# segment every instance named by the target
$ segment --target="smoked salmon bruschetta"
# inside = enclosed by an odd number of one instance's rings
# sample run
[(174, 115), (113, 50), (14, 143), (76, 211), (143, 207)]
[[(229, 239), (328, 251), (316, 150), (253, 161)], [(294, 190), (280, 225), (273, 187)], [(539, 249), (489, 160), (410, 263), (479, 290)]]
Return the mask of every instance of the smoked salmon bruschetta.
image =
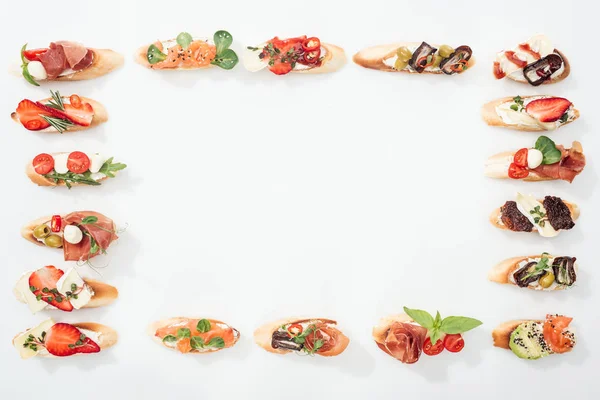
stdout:
[(561, 290), (572, 287), (576, 283), (578, 269), (575, 257), (565, 256), (553, 256), (547, 253), (543, 253), (539, 255), (515, 257), (505, 260), (498, 264), (489, 272), (488, 276), (489, 280), (497, 283), (513, 285), (524, 288), (541, 291), (552, 291)]
[(117, 332), (110, 327), (93, 322), (70, 323), (56, 323), (51, 319), (47, 319), (35, 327), (18, 334), (12, 341), (22, 359), (27, 359), (35, 356), (42, 357), (62, 357), (94, 353), (98, 353), (114, 345), (118, 338)]
[(201, 69), (216, 66), (228, 70), (234, 68), (238, 62), (238, 55), (230, 47), (234, 38), (229, 32), (221, 30), (215, 33), (212, 40), (205, 38), (197, 38), (186, 32), (182, 32), (174, 39), (162, 41), (157, 41), (152, 44), (141, 47), (137, 52), (135, 58), (138, 63), (150, 69), (161, 70), (184, 70)]
[(117, 172), (126, 168), (126, 164), (118, 163), (113, 162), (113, 158), (94, 153), (87, 154), (79, 151), (69, 152), (65, 152), (48, 154), (42, 153), (36, 156), (31, 163), (27, 163), (26, 173), (30, 180), (40, 186), (65, 186), (69, 188), (76, 186), (100, 186), (101, 182), (109, 178), (114, 178)]
[(463, 45), (455, 48), (448, 45), (430, 45), (425, 42), (399, 42), (394, 44), (373, 46), (362, 50), (354, 55), (353, 61), (363, 67), (388, 72), (398, 72), (454, 75), (459, 74), (471, 68), (475, 63), (470, 46)]
[(422, 353), (431, 356), (439, 355), (445, 349), (453, 353), (460, 352), (464, 347), (465, 343), (461, 334), (480, 326), (482, 322), (473, 318), (450, 316), (442, 319), (438, 311), (435, 318), (426, 311), (411, 309), (404, 307), (405, 314), (394, 315), (382, 318), (379, 323), (373, 328), (372, 335), (378, 347), (386, 353), (403, 363), (412, 364), (418, 361)]
[(62, 248), (65, 261), (89, 262), (90, 259), (101, 254), (105, 254), (109, 246), (118, 238), (115, 223), (109, 218), (99, 213), (92, 211), (78, 211), (63, 216), (58, 215), (43, 217), (29, 223), (23, 228), (21, 233), (24, 238), (33, 243), (38, 245), (57, 249)]
[(252, 72), (256, 72), (266, 68), (276, 75), (284, 75), (291, 72), (302, 73), (327, 73), (336, 71), (346, 64), (346, 56), (344, 50), (337, 46), (321, 42), (320, 38), (303, 35), (295, 38), (281, 39), (277, 37), (255, 46), (247, 46), (244, 52), (243, 62), (246, 69)]
[(100, 281), (82, 278), (74, 267), (65, 272), (53, 266), (46, 266), (34, 271), (29, 271), (21, 276), (14, 289), (14, 293), (18, 301), (27, 304), (31, 312), (35, 313), (45, 309), (56, 309), (69, 312), (83, 308), (94, 308), (109, 305), (119, 296), (116, 288)]
[(551, 354), (557, 354), (569, 352), (574, 348), (576, 341), (574, 331), (568, 327), (573, 318), (559, 315), (550, 315), (549, 313), (544, 321), (538, 320), (515, 320), (506, 322), (498, 326), (492, 333), (494, 346), (512, 351), (517, 357), (525, 359), (533, 360), (541, 358)]
[(490, 215), (489, 219), (493, 226), (500, 229), (518, 232), (537, 232), (543, 237), (553, 237), (558, 235), (561, 231), (572, 229), (575, 225), (574, 221), (578, 219), (580, 214), (579, 207), (575, 204), (564, 201), (560, 198), (555, 196), (547, 196), (543, 199), (537, 199), (531, 195), (524, 195), (518, 192), (515, 199), (508, 201), (502, 206), (494, 210)]
[(341, 354), (347, 347), (349, 343), (349, 339), (342, 332), (337, 329), (337, 322), (329, 319), (311, 319), (289, 318), (266, 324), (259, 328), (254, 333), (254, 339), (257, 344), (269, 352), (279, 354), (285, 354), (293, 352), (300, 354), (317, 355), (329, 357)]
[(83, 130), (102, 124), (108, 120), (108, 115), (103, 105), (94, 100), (74, 94), (67, 96), (63, 96), (57, 91), (50, 91), (52, 97), (43, 99), (38, 101), (27, 99), (22, 100), (18, 105), (16, 111), (11, 114), (11, 118), (16, 122), (21, 123), (26, 130), (50, 133), (62, 133)]
[(581, 143), (577, 141), (572, 142), (572, 147), (568, 149), (561, 145), (557, 145), (549, 138), (545, 136), (540, 136), (532, 148), (523, 148), (516, 151), (502, 152), (487, 159), (485, 166), (485, 175), (492, 178), (504, 179), (508, 178), (527, 181), (565, 180), (571, 183), (584, 169), (586, 162)]
[(504, 50), (497, 53), (493, 66), (493, 73), (496, 79), (501, 79), (505, 77), (521, 83), (528, 83), (534, 86), (559, 82), (566, 78), (570, 73), (570, 64), (566, 57), (558, 50), (554, 46), (548, 37), (544, 35), (535, 35), (523, 43), (510, 50)]
[(28, 50), (26, 43), (21, 50), (21, 72), (26, 81), (35, 86), (39, 86), (39, 82), (48, 81), (76, 81), (93, 79), (105, 75), (123, 65), (123, 56), (111, 50), (103, 49), (88, 48), (79, 43), (68, 41), (51, 42), (48, 47)]
[(218, 320), (202, 318), (177, 317), (155, 322), (149, 326), (148, 333), (156, 343), (166, 347), (183, 353), (202, 354), (215, 352), (223, 349), (232, 347), (236, 344), (240, 337), (241, 333), (227, 324)]
[(532, 96), (517, 96), (513, 97), (506, 97), (492, 101), (484, 105), (482, 109), (482, 116), (485, 122), (491, 126), (495, 126), (504, 127), (515, 130), (535, 132), (536, 131), (549, 131), (557, 129), (578, 119), (580, 115), (579, 111), (573, 107), (573, 103), (564, 98), (544, 95)]

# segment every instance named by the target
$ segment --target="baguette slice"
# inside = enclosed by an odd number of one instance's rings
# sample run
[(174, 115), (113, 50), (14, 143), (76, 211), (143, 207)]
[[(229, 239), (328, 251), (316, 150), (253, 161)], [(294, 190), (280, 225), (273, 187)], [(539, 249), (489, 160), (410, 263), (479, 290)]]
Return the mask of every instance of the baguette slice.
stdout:
[(93, 52), (93, 61), (91, 65), (83, 70), (77, 71), (67, 75), (60, 76), (54, 79), (35, 80), (37, 82), (71, 81), (90, 80), (105, 75), (122, 66), (124, 62), (124, 58), (121, 54), (109, 49), (100, 49), (90, 48)]
[[(543, 127), (539, 126), (513, 125), (506, 124), (496, 112), (496, 107), (506, 102), (512, 101), (514, 97), (505, 97), (503, 98), (497, 99), (485, 104), (482, 108), (481, 113), (483, 119), (488, 125), (492, 126), (505, 127), (510, 129), (531, 132), (547, 131)], [(580, 117), (580, 113), (578, 109), (573, 109), (575, 116), (573, 120), (570, 120), (565, 123), (560, 125), (559, 128), (574, 121)], [(537, 96), (521, 96), (522, 99), (526, 99)]]
[[(158, 69), (153, 69), (147, 59), (147, 52), (149, 47), (153, 44), (151, 43), (141, 47), (136, 51), (134, 59), (137, 63), (149, 69), (157, 70)], [(168, 68), (160, 69), (160, 71), (179, 70), (195, 70), (206, 69), (211, 68), (216, 66), (212, 64), (209, 64), (205, 66), (186, 67)], [(166, 42), (172, 41), (176, 41), (176, 39), (171, 39)]]
[(326, 53), (321, 63), (320, 67), (299, 70), (293, 69), (292, 73), (308, 74), (312, 74), (329, 73), (334, 72), (342, 68), (346, 64), (347, 60), (345, 52), (341, 47), (331, 44), (325, 43), (321, 43), (321, 47), (326, 48)]
[[(390, 58), (394, 57), (397, 49), (402, 46), (419, 46), (421, 42), (400, 42), (386, 45), (379, 45), (363, 49), (356, 53), (353, 57), (353, 61), (357, 64), (365, 68), (373, 69), (388, 72), (403, 72), (420, 75), (420, 73), (406, 69), (402, 70), (397, 70), (386, 64), (384, 61)], [(473, 67), (475, 63), (475, 57), (471, 56), (467, 65), (469, 69)], [(422, 74), (444, 74), (441, 70), (437, 71), (423, 71)], [(439, 48), (439, 45), (433, 45), (431, 46)]]
[[(281, 354), (286, 354), (294, 351), (291, 350), (278, 348), (276, 349), (272, 347), (271, 342), (273, 333), (279, 329), (283, 325), (313, 321), (320, 321), (330, 325), (337, 325), (337, 321), (320, 318), (314, 318), (310, 319), (294, 317), (280, 320), (266, 324), (256, 329), (254, 333), (254, 342), (267, 351), (272, 353)], [(342, 332), (334, 328), (338, 333), (339, 342), (330, 350), (323, 352), (318, 352), (314, 354), (327, 357), (340, 355), (345, 350), (349, 343), (349, 338), (345, 336)]]
[[(515, 329), (521, 324), (529, 320), (511, 320), (513, 321), (508, 321), (501, 324), (492, 331), (493, 345), (497, 347), (505, 349), (510, 350), (509, 344), (510, 340), (510, 336)], [(543, 321), (538, 320), (534, 322), (542, 323)]]
[[(560, 75), (552, 77), (541, 84), (550, 84), (557, 83), (567, 78), (570, 74), (570, 64), (568, 60), (561, 51), (555, 48), (554, 52), (558, 54), (563, 60), (564, 67), (563, 71)], [(516, 82), (526, 84), (530, 83), (526, 80), (518, 80), (511, 76), (512, 75), (507, 75), (506, 77)]]
[[(488, 274), (488, 278), (490, 281), (502, 284), (507, 284), (517, 286), (514, 282), (510, 280), (510, 276), (517, 270), (519, 269), (519, 263), (528, 259), (534, 259), (541, 258), (543, 255), (532, 255), (528, 256), (520, 256), (507, 259), (497, 264)], [(558, 285), (551, 290), (555, 291), (560, 290), (564, 290), (566, 286)], [(528, 285), (526, 288), (532, 290), (539, 291), (540, 289)], [(555, 256), (547, 255), (550, 259)]]
[[(46, 247), (45, 244), (37, 240), (33, 235), (33, 231), (37, 226), (48, 222), (52, 220), (52, 216), (44, 216), (30, 222), (21, 229), (21, 236), (27, 240), (39, 246)], [(117, 231), (116, 226), (113, 221), (113, 231)], [(64, 215), (60, 216), (64, 219)], [(85, 210), (81, 212), (86, 212)], [(62, 249), (61, 247), (57, 249)]]
[[(60, 180), (57, 184), (53, 179), (47, 178), (35, 172), (35, 170), (32, 163), (30, 161), (26, 166), (26, 174), (31, 181), (39, 186), (53, 186), (51, 187), (60, 186), (66, 186), (65, 182)], [(90, 186), (85, 184), (76, 182), (72, 182), (70, 186)], [(102, 182), (109, 178), (107, 175), (97, 180), (97, 182)], [(60, 154), (66, 154), (66, 152), (60, 152), (58, 153), (53, 153), (49, 154), (54, 157)], [(119, 172), (117, 171), (113, 171), (113, 175)]]
[[(509, 230), (504, 224), (500, 223), (500, 219), (501, 211), (499, 206), (490, 214), (489, 221), (493, 225), (497, 228), (505, 230)], [(569, 209), (571, 213), (571, 216), (574, 221), (578, 219), (580, 215), (580, 211), (579, 207), (574, 203), (572, 203), (562, 200)], [(534, 227), (531, 232), (535, 232), (538, 230)], [(538, 199), (539, 203), (543, 203), (543, 199)]]

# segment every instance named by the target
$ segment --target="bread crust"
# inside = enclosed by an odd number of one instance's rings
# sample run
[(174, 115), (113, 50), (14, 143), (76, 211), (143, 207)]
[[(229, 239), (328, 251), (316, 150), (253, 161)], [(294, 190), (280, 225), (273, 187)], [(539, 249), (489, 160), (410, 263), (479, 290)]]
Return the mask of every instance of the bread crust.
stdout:
[[(32, 162), (29, 162), (26, 166), (26, 174), (31, 181), (39, 186), (66, 186), (65, 182), (60, 180), (57, 184), (54, 180), (45, 177), (35, 172)], [(71, 185), (72, 187), (79, 186), (90, 186), (88, 185), (76, 182), (72, 182)], [(97, 180), (97, 182), (101, 182), (107, 180), (109, 176), (105, 176)], [(65, 152), (50, 153), (54, 157), (61, 154), (68, 154)], [(118, 173), (118, 171), (113, 171), (114, 174)]]
[[(402, 46), (419, 46), (422, 42), (399, 42), (391, 44), (372, 46), (359, 51), (353, 57), (353, 61), (357, 64), (365, 68), (373, 69), (386, 72), (401, 72), (413, 74), (443, 74), (442, 70), (436, 71), (424, 71), (421, 73), (405, 69), (406, 70), (397, 70), (386, 64), (384, 61), (394, 56), (397, 49)], [(471, 68), (475, 65), (475, 57), (471, 56), (467, 65), (467, 70)], [(439, 48), (439, 45), (433, 45), (431, 46)]]
[(415, 321), (406, 314), (402, 313), (381, 318), (377, 325), (373, 327), (372, 332), (372, 336), (376, 343), (385, 344), (385, 340), (387, 336), (388, 331), (392, 325), (396, 322), (405, 323), (411, 323)]
[[(519, 263), (528, 259), (538, 259), (542, 257), (541, 253), (540, 255), (536, 255), (513, 257), (505, 260), (499, 263), (489, 271), (488, 276), (489, 280), (496, 283), (513, 285), (519, 287), (514, 282), (510, 280), (510, 276), (517, 270), (519, 269)], [(564, 290), (566, 288), (562, 285), (558, 285), (549, 291)], [(537, 291), (541, 290), (528, 285), (526, 288), (532, 290)], [(546, 256), (550, 258), (554, 258), (554, 256), (547, 254)], [(544, 290), (549, 292), (548, 288)]]
[[(158, 69), (151, 68), (151, 64), (147, 60), (147, 54), (148, 48), (154, 43), (151, 43), (141, 47), (137, 50), (135, 54), (134, 59), (137, 63), (151, 70), (165, 71), (174, 70), (193, 70), (206, 69), (211, 68), (216, 66), (211, 63), (205, 66), (187, 67), (168, 68)], [(171, 39), (167, 41), (174, 41), (177, 39)]]
[(329, 73), (334, 72), (342, 68), (346, 64), (347, 60), (344, 50), (340, 47), (332, 44), (326, 43), (321, 43), (321, 47), (324, 47), (327, 51), (321, 63), (321, 66), (314, 68), (297, 70), (295, 69), (292, 70), (293, 73), (308, 74), (312, 74)]
[[(547, 131), (540, 126), (511, 125), (505, 123), (496, 111), (496, 107), (506, 102), (513, 101), (513, 97), (505, 97), (503, 98), (497, 99), (487, 103), (482, 107), (481, 114), (482, 118), (488, 125), (493, 126), (504, 127), (515, 130), (532, 132)], [(574, 118), (559, 126), (559, 128), (572, 122), (579, 118), (580, 114), (579, 110), (573, 108), (574, 114)], [(519, 96), (524, 100), (537, 96)]]
[[(506, 230), (510, 230), (503, 224), (499, 224), (499, 219), (501, 211), (499, 206), (490, 214), (489, 219), (490, 223), (499, 229)], [(578, 219), (580, 215), (580, 210), (577, 204), (562, 200), (569, 209), (571, 213), (571, 216), (574, 221)], [(537, 232), (535, 225), (531, 232)], [(539, 202), (542, 203), (543, 199), (542, 200), (538, 199)]]
[[(556, 53), (563, 59), (564, 68), (562, 73), (558, 76), (552, 78), (543, 82), (542, 85), (549, 84), (557, 83), (567, 78), (570, 74), (570, 64), (568, 60), (564, 54), (555, 48), (554, 51)], [(529, 84), (528, 80), (521, 81), (514, 78), (507, 74), (506, 77), (516, 82), (525, 84)]]
[(510, 336), (515, 329), (521, 324), (525, 322), (531, 321), (539, 323), (544, 323), (540, 320), (527, 320), (523, 319), (521, 320), (513, 320), (505, 322), (501, 324), (492, 331), (493, 345), (497, 347), (505, 349), (510, 350), (509, 344), (510, 340)]

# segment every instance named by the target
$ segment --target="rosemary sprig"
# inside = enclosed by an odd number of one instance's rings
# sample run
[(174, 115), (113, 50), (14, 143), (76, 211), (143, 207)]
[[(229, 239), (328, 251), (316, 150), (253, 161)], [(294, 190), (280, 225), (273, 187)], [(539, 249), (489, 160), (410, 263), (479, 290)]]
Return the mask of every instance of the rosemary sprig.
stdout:
[(48, 116), (44, 115), (40, 115), (40, 117), (50, 124), (53, 127), (61, 134), (65, 132), (69, 127), (74, 125), (71, 121), (64, 119)]
[(55, 91), (50, 90), (51, 96), (52, 98), (46, 105), (52, 108), (64, 111), (64, 104), (63, 99), (59, 92), (60, 91), (53, 92)]

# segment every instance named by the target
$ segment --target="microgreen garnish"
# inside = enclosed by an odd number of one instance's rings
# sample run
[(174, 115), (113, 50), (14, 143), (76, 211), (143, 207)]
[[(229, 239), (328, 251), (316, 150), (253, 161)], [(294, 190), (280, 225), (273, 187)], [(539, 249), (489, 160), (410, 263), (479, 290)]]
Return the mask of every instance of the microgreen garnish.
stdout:
[(206, 319), (201, 319), (198, 323), (196, 328), (198, 332), (203, 333), (209, 332), (211, 328), (211, 326), (210, 322)]
[(543, 155), (543, 159), (542, 164), (553, 164), (559, 162), (562, 158), (562, 154), (560, 150), (558, 150), (554, 142), (549, 138), (545, 136), (540, 136), (537, 140), (535, 144), (535, 149), (541, 151)]
[(229, 48), (231, 45), (233, 40), (232, 36), (228, 31), (221, 30), (214, 33), (213, 39), (216, 47), (216, 54), (215, 58), (210, 63), (224, 69), (229, 70), (235, 67), (239, 60), (237, 54), (233, 50)]
[(22, 71), (22, 74), (26, 81), (35, 86), (41, 86), (35, 80), (28, 70), (28, 66), (29, 62), (24, 55), (27, 45), (27, 43), (22, 46), (21, 53), (20, 52), (21, 56), (22, 63), (21, 67)]
[(260, 49), (257, 47), (247, 46), (247, 49), (253, 51), (257, 51)]
[(38, 351), (38, 346), (43, 347), (45, 347), (45, 341), (46, 333), (47, 332), (43, 331), (40, 336), (36, 338), (31, 334), (29, 334), (23, 345), (24, 348), (28, 348), (32, 350), (33, 351)]
[(189, 328), (179, 328), (177, 332), (177, 337), (178, 339), (185, 338), (190, 338), (191, 336), (191, 332)]
[(545, 225), (545, 221), (548, 219), (546, 215), (541, 209), (540, 205), (538, 205), (534, 207), (534, 209), (529, 211), (530, 213), (534, 218), (534, 223), (538, 225), (543, 228)]
[(538, 275), (540, 271), (541, 272), (544, 271), (550, 268), (549, 262), (548, 253), (543, 253), (541, 258), (539, 262), (537, 262), (537, 263), (532, 270), (528, 272), (525, 276), (520, 279), (521, 281), (525, 281), (531, 277)]
[[(318, 327), (314, 324), (310, 324), (303, 332), (296, 336), (291, 339), (298, 344), (304, 345), (302, 348), (303, 351), (310, 355), (314, 355), (324, 344), (324, 342), (321, 338), (317, 336)], [(306, 339), (312, 334), (312, 348), (310, 349), (306, 347)], [(285, 326), (282, 326), (282, 329), (287, 330)]]
[(567, 122), (569, 117), (568, 112), (565, 112), (561, 117), (560, 119), (561, 123), (565, 123)]
[(416, 322), (428, 330), (430, 335), (430, 340), (434, 345), (440, 339), (443, 333), (450, 334), (457, 334), (466, 332), (479, 326), (483, 323), (476, 319), (459, 316), (450, 316), (443, 319), (438, 311), (434, 320), (432, 315), (425, 311), (404, 307), (405, 313), (411, 317)]
[(162, 340), (163, 343), (167, 343), (170, 344), (177, 342), (178, 338), (172, 335), (166, 335)]
[(182, 32), (177, 36), (176, 41), (183, 49), (187, 49), (192, 42), (193, 40), (192, 36), (188, 33), (186, 32)]
[(517, 96), (513, 98), (514, 104), (511, 105), (510, 108), (515, 111), (520, 112), (524, 109), (524, 103), (523, 99), (519, 96)]
[(167, 57), (167, 55), (161, 52), (157, 46), (153, 44), (151, 44), (148, 48), (146, 56), (147, 57), (147, 61), (151, 64), (155, 64), (165, 60)]

